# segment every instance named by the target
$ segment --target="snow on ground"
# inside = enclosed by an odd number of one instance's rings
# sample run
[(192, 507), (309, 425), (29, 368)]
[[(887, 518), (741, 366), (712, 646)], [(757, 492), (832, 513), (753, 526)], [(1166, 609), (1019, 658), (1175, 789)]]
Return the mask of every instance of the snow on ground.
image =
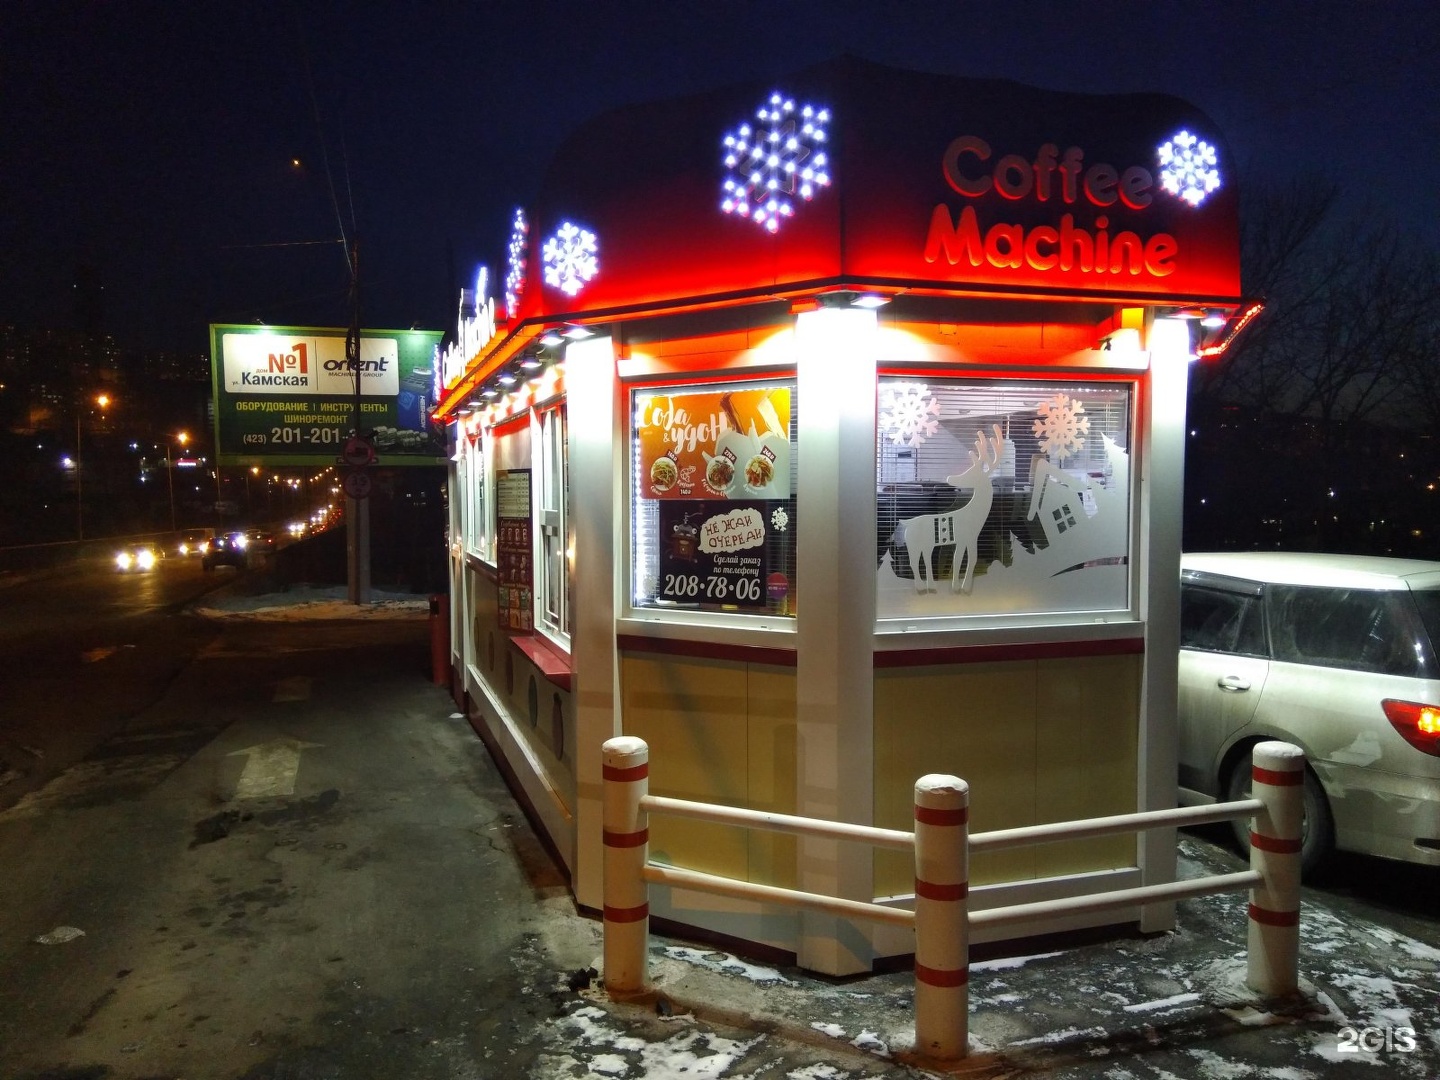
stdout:
[(665, 956), (713, 971), (734, 976), (760, 983), (775, 983), (794, 986), (795, 982), (784, 977), (775, 969), (749, 963), (727, 953), (701, 950), (685, 947), (668, 947), (664, 949)]
[(358, 605), (349, 602), (347, 586), (322, 587), (299, 585), (285, 591), (258, 595), (229, 595), (222, 589), (203, 598), (190, 610), (203, 618), (239, 621), (288, 621), (358, 619), (369, 620), (429, 617), (429, 597), (406, 593), (394, 593), (370, 590), (370, 604)]

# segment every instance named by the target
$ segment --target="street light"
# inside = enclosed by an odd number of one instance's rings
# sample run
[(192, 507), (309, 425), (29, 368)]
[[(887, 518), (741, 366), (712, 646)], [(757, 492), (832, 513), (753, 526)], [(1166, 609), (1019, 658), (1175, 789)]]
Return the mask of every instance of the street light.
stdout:
[(259, 466), (251, 466), (244, 477), (245, 483), (247, 514), (253, 521), (254, 514), (250, 480), (250, 476), (258, 476), (260, 472)]
[[(167, 437), (165, 445), (167, 476), (171, 514), (172, 532), (177, 530), (176, 508), (173, 481), (173, 468), (171, 458), (171, 439)], [(188, 433), (180, 432), (174, 438), (183, 447), (188, 441)]]
[[(76, 463), (77, 513), (77, 540), (83, 540), (83, 468), (82, 433), (83, 400), (77, 405), (76, 416)], [(95, 396), (93, 403), (103, 411), (113, 400), (107, 395), (102, 393)]]

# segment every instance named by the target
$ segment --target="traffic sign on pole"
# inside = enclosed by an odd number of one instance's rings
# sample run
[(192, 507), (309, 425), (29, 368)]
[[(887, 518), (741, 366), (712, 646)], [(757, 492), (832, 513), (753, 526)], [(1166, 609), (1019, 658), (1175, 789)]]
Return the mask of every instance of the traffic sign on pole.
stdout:
[(363, 467), (356, 467), (345, 474), (342, 484), (345, 494), (351, 498), (359, 500), (367, 498), (371, 491), (373, 484), (371, 473)]

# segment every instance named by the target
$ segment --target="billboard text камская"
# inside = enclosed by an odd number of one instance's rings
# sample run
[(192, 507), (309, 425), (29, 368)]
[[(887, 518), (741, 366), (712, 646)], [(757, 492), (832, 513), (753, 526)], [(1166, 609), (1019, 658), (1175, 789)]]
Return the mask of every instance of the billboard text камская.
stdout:
[[(219, 325), (211, 325), (212, 367), (218, 459), (222, 465), (304, 465), (333, 461), (354, 429), (355, 377), (345, 356), (346, 331), (332, 328)], [(360, 335), (360, 428), (371, 434), (382, 465), (433, 465), (444, 459), (443, 435), (429, 423), (434, 397), (434, 351), (442, 336), (440, 331), (361, 330)]]

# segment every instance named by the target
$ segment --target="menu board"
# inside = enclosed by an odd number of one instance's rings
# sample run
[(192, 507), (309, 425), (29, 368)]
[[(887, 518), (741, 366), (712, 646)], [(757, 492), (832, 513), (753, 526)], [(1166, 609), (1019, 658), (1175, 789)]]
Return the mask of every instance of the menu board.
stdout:
[(530, 469), (497, 471), (496, 478), (497, 530), (496, 555), (498, 578), (498, 622), (501, 627), (527, 632), (533, 629), (533, 558), (531, 512), (531, 478)]
[(640, 453), (638, 498), (649, 500), (782, 499), (790, 496), (790, 452), (791, 390), (787, 385), (763, 389), (669, 393), (637, 392), (635, 421)]
[(766, 609), (767, 603), (768, 562), (766, 504), (756, 501), (674, 501), (660, 504), (659, 515), (661, 542), (657, 599), (678, 604)]

